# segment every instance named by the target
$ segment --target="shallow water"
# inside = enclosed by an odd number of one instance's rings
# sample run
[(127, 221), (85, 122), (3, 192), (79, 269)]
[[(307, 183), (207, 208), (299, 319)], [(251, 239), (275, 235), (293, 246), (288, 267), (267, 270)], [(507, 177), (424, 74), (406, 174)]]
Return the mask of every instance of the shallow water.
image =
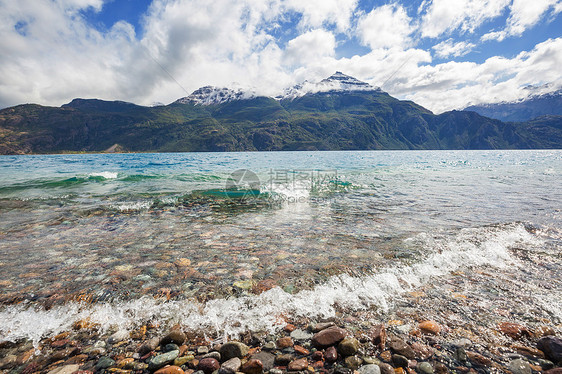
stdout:
[[(163, 326), (177, 322), (217, 333), (234, 335), (248, 330), (273, 329), (287, 316), (315, 319), (367, 311), (382, 320), (416, 312), (437, 319), (484, 326), (500, 318), (538, 323), (547, 319), (554, 325), (562, 323), (561, 200), (562, 151), (357, 151), (331, 152), (219, 153), (28, 156), (0, 156), (0, 321), (0, 340), (27, 337), (36, 340), (69, 327), (75, 321), (88, 317), (106, 327), (132, 328), (143, 321), (158, 320)], [(232, 186), (248, 191), (257, 186), (259, 194), (232, 197)], [(250, 170), (253, 174), (231, 174), (240, 169)]]

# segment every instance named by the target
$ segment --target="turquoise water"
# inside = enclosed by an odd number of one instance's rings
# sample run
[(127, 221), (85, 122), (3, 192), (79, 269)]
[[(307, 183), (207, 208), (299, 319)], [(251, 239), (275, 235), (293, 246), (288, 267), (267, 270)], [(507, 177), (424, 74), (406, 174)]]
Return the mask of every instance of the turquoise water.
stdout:
[[(391, 314), (412, 303), (408, 294), (422, 292), (432, 297), (416, 307), (430, 316), (451, 306), (452, 293), (470, 294), (480, 304), (514, 311), (514, 315), (536, 320), (547, 318), (561, 324), (561, 267), (562, 151), (411, 151), (136, 154), (92, 155), (4, 156), (0, 158), (0, 317), (18, 328), (0, 327), (3, 337), (37, 336), (57, 331), (84, 315), (106, 321), (106, 309), (136, 311), (119, 323), (133, 326), (135, 318), (171, 319), (186, 324), (209, 324), (230, 332), (271, 326), (271, 303), (282, 301), (285, 313), (302, 316), (331, 315), (343, 306), (349, 310), (367, 309)], [(18, 320), (25, 314), (28, 322), (34, 318), (53, 321), (42, 327)], [(161, 303), (176, 311), (174, 317), (160, 315)]]

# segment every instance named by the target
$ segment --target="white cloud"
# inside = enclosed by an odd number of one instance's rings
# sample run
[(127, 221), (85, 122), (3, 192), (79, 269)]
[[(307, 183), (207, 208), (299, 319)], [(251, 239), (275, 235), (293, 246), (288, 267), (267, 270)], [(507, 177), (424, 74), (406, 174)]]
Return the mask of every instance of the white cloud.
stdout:
[(472, 32), (486, 21), (493, 19), (501, 15), (504, 10), (511, 2), (511, 0), (432, 0), (431, 4), (424, 9), (428, 9), (422, 18), (422, 23), (420, 27), (421, 35), (425, 37), (435, 38), (453, 31), (459, 29), (463, 32)]
[(535, 0), (531, 1), (525, 0), (513, 0), (510, 9), (510, 15), (507, 21), (506, 28), (503, 30), (490, 32), (482, 36), (482, 41), (491, 40), (503, 41), (506, 37), (516, 36), (520, 36), (528, 29), (537, 24), (551, 9), (553, 14), (559, 13), (562, 9), (562, 1), (558, 0)]
[(529, 85), (539, 85), (545, 83), (553, 83), (554, 87), (562, 87), (562, 77), (559, 71), (559, 67), (562, 63), (562, 38), (548, 40), (537, 45), (530, 51), (525, 51), (512, 58), (493, 57), (480, 64), (469, 62), (458, 63), (454, 62), (449, 62), (432, 66), (423, 66), (411, 72), (411, 83), (405, 92), (410, 92), (405, 96), (437, 112), (464, 107), (469, 104), (515, 100), (528, 96), (528, 90), (523, 89)]
[(382, 48), (401, 47), (405, 47), (411, 44), (410, 36), (415, 29), (412, 25), (412, 20), (408, 15), (403, 7), (397, 4), (389, 4), (376, 8), (361, 17), (358, 22), (357, 29), (358, 34), (363, 44), (368, 45), (373, 49)]
[[(469, 102), (516, 99), (525, 93), (521, 87), (549, 82), (561, 82), (562, 38), (548, 40), (512, 58), (492, 57), (481, 63), (472, 62), (432, 64), (431, 52), (444, 58), (460, 56), (476, 46), (470, 43), (451, 39), (440, 40), (429, 50), (415, 49), (415, 35), (440, 35), (455, 29), (470, 31), (499, 12), (505, 1), (484, 1), (452, 0), (462, 10), (441, 8), (442, 0), (427, 0), (420, 9), (422, 21), (429, 29), (417, 29), (417, 24), (400, 4), (388, 4), (364, 13), (355, 11), (356, 0), (305, 2), (290, 0), (155, 0), (143, 20), (143, 35), (140, 40), (131, 24), (119, 22), (107, 31), (98, 31), (80, 15), (79, 9), (99, 10), (103, 5), (102, 0), (37, 0), (33, 2), (0, 0), (0, 107), (28, 102), (59, 106), (77, 96), (130, 101), (146, 105), (155, 101), (170, 102), (194, 90), (204, 85), (228, 86), (235, 81), (241, 86), (253, 86), (260, 94), (276, 95), (284, 88), (303, 80), (321, 80), (338, 70), (382, 88), (395, 96), (412, 99), (436, 112), (465, 106)], [(271, 31), (286, 19), (288, 12), (297, 12), (301, 19), (296, 35), (284, 46), (280, 46)], [(350, 40), (351, 36), (343, 32), (348, 29), (355, 31), (357, 38), (372, 49), (367, 53), (347, 58), (336, 57), (337, 42)], [(559, 4), (552, 5), (546, 13), (518, 11), (515, 2), (509, 19), (520, 13), (518, 24), (529, 24), (530, 20), (555, 12)], [(434, 20), (441, 10), (445, 17), (442, 24)], [(467, 9), (480, 10), (482, 14), (471, 14)]]
[(302, 19), (300, 23), (301, 29), (319, 28), (326, 25), (335, 25), (339, 32), (344, 32), (349, 29), (352, 16), (357, 6), (358, 0), (287, 0), (283, 2), (285, 8), (290, 11), (295, 11), (302, 14)]
[(289, 65), (305, 65), (312, 61), (320, 60), (325, 57), (333, 57), (335, 54), (335, 49), (336, 43), (334, 35), (330, 32), (318, 29), (300, 35), (294, 39), (288, 42), (285, 52), (286, 61), (287, 61)]
[(463, 41), (455, 43), (451, 37), (448, 40), (440, 42), (439, 44), (433, 46), (432, 49), (435, 50), (436, 55), (441, 58), (456, 57), (464, 56), (472, 50), (475, 46), (475, 44)]

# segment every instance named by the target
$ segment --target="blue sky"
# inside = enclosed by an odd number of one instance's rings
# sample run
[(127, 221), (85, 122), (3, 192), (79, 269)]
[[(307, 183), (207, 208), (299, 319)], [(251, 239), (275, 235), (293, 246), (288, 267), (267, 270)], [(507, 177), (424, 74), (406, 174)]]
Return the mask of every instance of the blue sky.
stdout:
[(204, 85), (239, 87), (272, 96), (299, 82), (320, 80), (338, 70), (382, 88), (396, 97), (413, 100), (436, 112), (461, 108), (470, 104), (520, 99), (534, 93), (557, 89), (562, 86), (562, 0), (417, 0), (413, 1), (305, 0), (113, 0), (47, 0), (19, 1), (0, 0), (0, 107), (29, 102), (51, 105), (60, 105), (77, 97), (95, 97), (110, 100), (124, 100), (146, 105), (157, 102), (168, 103)]

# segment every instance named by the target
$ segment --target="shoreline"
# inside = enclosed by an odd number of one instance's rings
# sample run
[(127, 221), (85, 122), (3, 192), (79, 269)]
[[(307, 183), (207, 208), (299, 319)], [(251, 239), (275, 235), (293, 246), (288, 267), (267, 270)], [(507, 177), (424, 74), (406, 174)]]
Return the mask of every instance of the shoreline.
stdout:
[(273, 333), (259, 332), (242, 334), (237, 340), (229, 341), (223, 338), (212, 339), (213, 332), (188, 330), (177, 324), (163, 333), (156, 322), (146, 323), (129, 332), (113, 329), (105, 332), (99, 331), (99, 326), (86, 320), (75, 322), (72, 329), (44, 339), (35, 348), (28, 340), (15, 343), (0, 342), (0, 369), (7, 373), (91, 374), (96, 373), (140, 374), (145, 373), (172, 374), (232, 374), (239, 371), (246, 374), (321, 373), (325, 374), (458, 373), (545, 373), (558, 374), (562, 372), (562, 343), (552, 324), (545, 323), (531, 328), (521, 324), (504, 321), (492, 328), (485, 330), (478, 326), (456, 326), (452, 320), (447, 324), (423, 319), (394, 319), (382, 323), (367, 312), (350, 313), (326, 320), (286, 319), (282, 321), (283, 327)]

